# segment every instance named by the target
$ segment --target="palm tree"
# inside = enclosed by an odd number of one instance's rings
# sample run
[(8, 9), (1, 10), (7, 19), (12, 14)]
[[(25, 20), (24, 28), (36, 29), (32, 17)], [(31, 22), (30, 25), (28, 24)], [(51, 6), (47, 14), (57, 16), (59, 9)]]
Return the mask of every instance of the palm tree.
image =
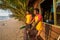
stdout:
[(2, 3), (0, 3), (0, 8), (4, 8), (7, 9), (7, 8), (11, 10), (13, 13), (13, 15), (14, 17), (19, 19), (19, 20), (24, 18), (27, 7), (27, 4), (29, 0), (1, 0)]

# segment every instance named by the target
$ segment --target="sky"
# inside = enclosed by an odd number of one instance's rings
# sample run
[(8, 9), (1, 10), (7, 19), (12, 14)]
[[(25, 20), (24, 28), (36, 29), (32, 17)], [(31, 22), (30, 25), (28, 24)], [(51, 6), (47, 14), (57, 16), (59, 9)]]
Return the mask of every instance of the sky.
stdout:
[(4, 9), (0, 9), (0, 16), (10, 16), (8, 15), (13, 13), (8, 9), (4, 10), (2, 10)]

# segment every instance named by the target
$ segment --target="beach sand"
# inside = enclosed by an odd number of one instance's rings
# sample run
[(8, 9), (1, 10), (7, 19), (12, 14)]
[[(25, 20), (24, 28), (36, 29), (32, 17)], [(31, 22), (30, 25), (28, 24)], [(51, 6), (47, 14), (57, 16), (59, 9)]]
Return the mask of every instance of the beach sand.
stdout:
[(20, 29), (20, 25), (21, 26), (25, 24), (21, 21), (15, 20), (14, 18), (10, 18), (10, 19), (4, 21), (0, 21), (0, 40), (24, 40), (24, 30), (26, 29)]

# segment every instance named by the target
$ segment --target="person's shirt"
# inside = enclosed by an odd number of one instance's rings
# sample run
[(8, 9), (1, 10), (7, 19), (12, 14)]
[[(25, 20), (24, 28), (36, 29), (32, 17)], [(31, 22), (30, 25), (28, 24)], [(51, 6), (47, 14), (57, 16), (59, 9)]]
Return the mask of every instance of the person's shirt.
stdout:
[(37, 31), (38, 29), (38, 31), (43, 29), (42, 26), (43, 25), (42, 22), (42, 15), (41, 14), (37, 14), (35, 17), (36, 29)]
[(32, 20), (32, 16), (33, 15), (29, 14), (27, 15), (26, 16), (26, 23), (29, 24)]
[(42, 19), (42, 15), (41, 14), (37, 14), (35, 17), (35, 22), (41, 21)]

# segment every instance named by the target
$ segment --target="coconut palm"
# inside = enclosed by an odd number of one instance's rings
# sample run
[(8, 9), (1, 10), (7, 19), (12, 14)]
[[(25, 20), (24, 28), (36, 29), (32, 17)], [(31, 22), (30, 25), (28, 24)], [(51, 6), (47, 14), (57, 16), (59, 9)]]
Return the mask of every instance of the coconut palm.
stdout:
[(1, 4), (0, 2), (0, 8), (2, 8), (6, 9), (6, 8), (10, 9), (13, 13), (13, 15), (15, 18), (22, 19), (24, 18), (27, 6), (28, 0), (0, 0)]

